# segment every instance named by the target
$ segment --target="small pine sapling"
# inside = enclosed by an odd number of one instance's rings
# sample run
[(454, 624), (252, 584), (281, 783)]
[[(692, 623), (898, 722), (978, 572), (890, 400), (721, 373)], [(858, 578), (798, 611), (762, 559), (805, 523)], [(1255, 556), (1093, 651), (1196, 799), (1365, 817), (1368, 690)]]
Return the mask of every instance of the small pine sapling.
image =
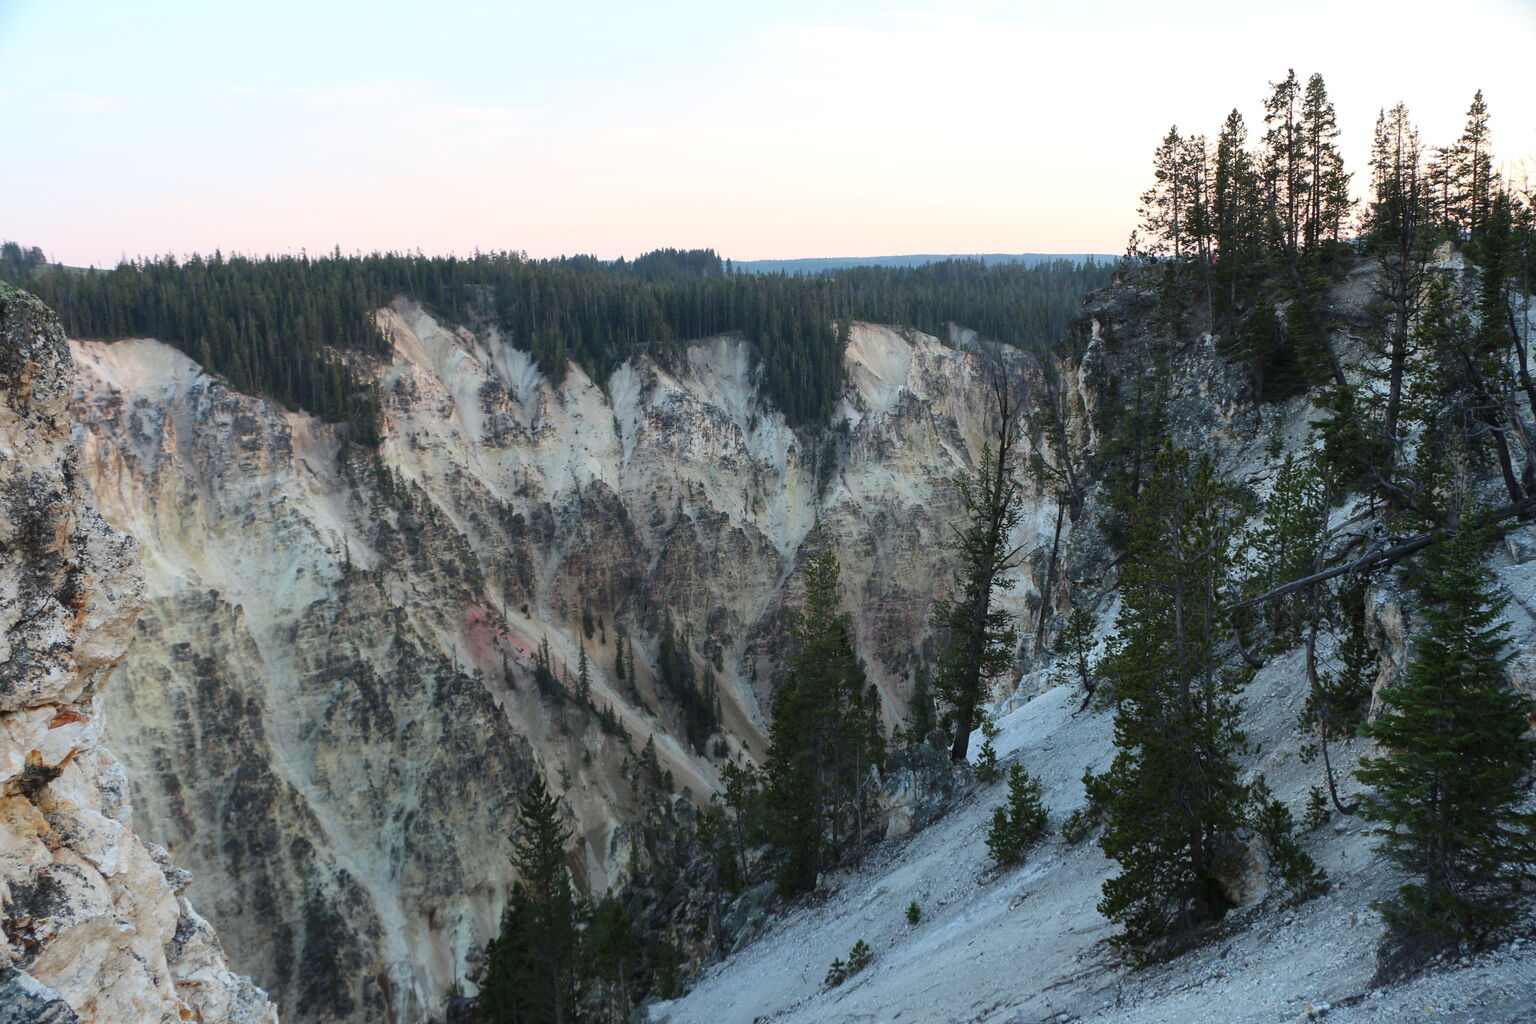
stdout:
[(1040, 784), (1021, 765), (1015, 764), (1009, 768), (1009, 793), (1007, 805), (994, 808), (993, 819), (986, 841), (989, 850), (998, 864), (1003, 866), (1021, 863), (1027, 849), (1045, 833), (1047, 813), (1042, 801)]
[(910, 902), (905, 914), (906, 919), (908, 924), (914, 926), (920, 922), (922, 914), (921, 908), (917, 902), (914, 900)]
[(977, 761), (974, 770), (977, 780), (988, 785), (1000, 778), (1002, 773), (998, 763), (994, 742), (999, 733), (995, 720), (990, 714), (983, 718), (981, 729), (985, 740), (978, 751)]
[(1261, 775), (1249, 789), (1249, 827), (1267, 844), (1272, 862), (1285, 882), (1293, 902), (1301, 902), (1327, 891), (1327, 875), (1298, 844), (1295, 837), (1295, 821), (1289, 809), (1274, 796)]
[(1331, 810), (1329, 806), (1327, 797), (1322, 787), (1313, 785), (1309, 790), (1307, 808), (1303, 820), (1303, 828), (1308, 831), (1315, 830), (1328, 822), (1331, 817)]
[(1096, 616), (1085, 608), (1074, 608), (1056, 639), (1058, 660), (1054, 680), (1061, 684), (1081, 684), (1084, 694), (1081, 710), (1085, 710), (1093, 700), (1097, 687), (1097, 672), (1089, 659), (1095, 645)]
[(847, 966), (849, 977), (868, 967), (873, 961), (872, 950), (862, 938), (856, 942), (848, 954)]
[(1095, 776), (1089, 769), (1085, 771), (1082, 779), (1087, 799), (1084, 806), (1073, 811), (1061, 825), (1061, 834), (1069, 844), (1076, 845), (1086, 840), (1096, 827), (1102, 824), (1106, 797), (1105, 789), (1106, 783), (1102, 776)]
[(850, 950), (846, 961), (840, 958), (833, 959), (823, 983), (829, 988), (837, 986), (869, 966), (873, 960), (872, 950), (863, 939), (859, 939)]

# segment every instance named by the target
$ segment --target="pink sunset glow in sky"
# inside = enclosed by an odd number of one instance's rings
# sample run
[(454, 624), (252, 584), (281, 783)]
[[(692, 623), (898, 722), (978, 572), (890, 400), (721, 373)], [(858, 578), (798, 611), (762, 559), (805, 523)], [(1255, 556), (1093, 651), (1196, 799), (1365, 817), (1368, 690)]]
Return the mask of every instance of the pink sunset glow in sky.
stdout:
[(1351, 2), (1129, 4), (786, 2), (766, 7), (691, 2), (551, 4), (288, 2), (245, 5), (0, 0), (0, 97), (9, 151), (0, 169), (0, 234), (72, 264), (110, 265), (123, 255), (199, 252), (522, 249), (536, 256), (586, 251), (607, 259), (663, 246), (708, 247), (738, 259), (914, 253), (1123, 251), (1156, 144), (1171, 125), (1212, 136), (1234, 104), (1259, 135), (1263, 95), (1290, 68), (1323, 74), (1338, 110), (1347, 162), (1359, 191), (1377, 109), (1405, 100), (1429, 144), (1454, 142), (1474, 91), (1485, 90), (1497, 154), (1511, 173), (1536, 172), (1536, 89), (1532, 85), (1536, 6), (1526, 0)]

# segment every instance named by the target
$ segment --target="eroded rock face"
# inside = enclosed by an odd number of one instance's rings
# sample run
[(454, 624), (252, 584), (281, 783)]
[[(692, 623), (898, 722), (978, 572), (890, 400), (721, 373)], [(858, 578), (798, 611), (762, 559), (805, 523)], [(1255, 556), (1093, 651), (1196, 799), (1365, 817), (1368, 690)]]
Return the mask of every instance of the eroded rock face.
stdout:
[(108, 526), (89, 501), (70, 442), (68, 402), (74, 367), (55, 317), (39, 302), (0, 283), (0, 951), (0, 1020), (49, 1022), (276, 1021), (274, 1010), (261, 991), (231, 972), (216, 935), (183, 896), (190, 876), (172, 865), (163, 850), (135, 835), (123, 768), (103, 744), (102, 687), (130, 644), (143, 596), (137, 543)]
[[(145, 544), (148, 605), (112, 696), (112, 741), (124, 753), (142, 821), (194, 874), (193, 892), (243, 966), (278, 995), (284, 1015), (303, 1020), (426, 1019), (473, 970), (475, 952), (494, 932), (513, 875), (509, 859), (518, 798), (535, 770), (564, 798), (577, 878), (599, 894), (625, 871), (623, 828), (655, 801), (633, 761), (650, 736), (677, 792), (702, 803), (719, 784), (717, 744), (688, 745), (676, 701), (657, 687), (657, 653), (670, 618), (698, 672), (717, 680), (726, 755), (763, 755), (770, 684), (782, 644), (782, 609), (799, 601), (799, 549), (820, 517), (844, 558), (843, 589), (858, 645), (893, 725), (904, 712), (910, 671), (950, 577), (941, 544), (958, 509), (952, 474), (973, 464), (989, 429), (975, 358), (920, 334), (855, 324), (839, 428), (811, 446), (758, 398), (750, 346), (729, 336), (697, 343), (677, 373), (641, 358), (598, 384), (573, 367), (558, 386), (499, 338), (447, 329), (404, 301), (380, 313), (395, 353), (367, 369), (384, 400), (384, 437), (376, 456), (342, 445), (334, 429), (228, 389), (158, 342), (77, 343), (82, 469), (110, 521)], [(568, 690), (585, 647), (595, 707), (612, 712), (608, 728), (567, 694), (539, 692), (532, 666), (543, 643)], [(1030, 549), (1049, 543), (1053, 512), (1041, 504), (1014, 540)], [(619, 626), (633, 661), (622, 680), (615, 669)], [(1020, 610), (1033, 596), (1029, 578), (1009, 596)]]

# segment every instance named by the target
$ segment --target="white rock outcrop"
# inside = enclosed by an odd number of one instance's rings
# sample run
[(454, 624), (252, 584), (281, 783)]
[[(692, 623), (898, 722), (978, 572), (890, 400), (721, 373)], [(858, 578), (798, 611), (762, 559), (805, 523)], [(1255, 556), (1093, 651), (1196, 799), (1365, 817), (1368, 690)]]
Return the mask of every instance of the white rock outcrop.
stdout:
[(109, 527), (87, 498), (71, 443), (68, 410), (74, 364), (56, 320), (40, 302), (0, 283), (0, 1023), (90, 1021), (129, 1024), (181, 1021), (275, 1024), (276, 1012), (259, 988), (231, 971), (215, 934), (183, 896), (191, 876), (134, 833), (124, 771), (104, 744), (100, 690), (129, 645), (143, 598), (137, 542)]

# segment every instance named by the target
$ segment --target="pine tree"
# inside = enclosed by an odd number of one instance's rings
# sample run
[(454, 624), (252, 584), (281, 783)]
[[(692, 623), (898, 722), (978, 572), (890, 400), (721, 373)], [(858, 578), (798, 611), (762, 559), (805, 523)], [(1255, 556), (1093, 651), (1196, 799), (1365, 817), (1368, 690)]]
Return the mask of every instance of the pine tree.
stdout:
[(1280, 83), (1271, 83), (1271, 95), (1265, 100), (1265, 120), (1266, 126), (1263, 174), (1264, 183), (1277, 224), (1279, 249), (1289, 258), (1294, 259), (1300, 248), (1302, 222), (1312, 184), (1302, 122), (1302, 90), (1292, 68)]
[(1218, 136), (1215, 150), (1212, 189), (1212, 214), (1216, 262), (1212, 269), (1215, 286), (1215, 312), (1225, 321), (1243, 304), (1256, 276), (1262, 245), (1263, 215), (1260, 203), (1257, 171), (1247, 150), (1247, 128), (1241, 115), (1235, 108), (1228, 116)]
[(1409, 451), (1398, 482), (1413, 493), (1416, 508), (1437, 516), (1457, 508), (1468, 473), (1488, 460), (1486, 448), (1475, 439), (1480, 432), (1474, 382), (1469, 379), (1469, 367), (1475, 366), (1475, 354), (1469, 349), (1473, 331), (1446, 282), (1439, 277), (1429, 282), (1417, 319), (1409, 333), (1410, 354), (1406, 376), (1403, 421), (1418, 428), (1419, 442)]
[(1066, 623), (1056, 638), (1057, 666), (1056, 673), (1058, 682), (1081, 684), (1084, 692), (1082, 708), (1086, 709), (1094, 696), (1097, 686), (1097, 672), (1089, 660), (1095, 645), (1096, 616), (1086, 609), (1074, 607)]
[(1180, 155), (1180, 171), (1183, 175), (1188, 193), (1188, 209), (1184, 219), (1183, 228), (1186, 239), (1186, 255), (1197, 265), (1199, 278), (1204, 294), (1208, 320), (1214, 317), (1212, 262), (1215, 240), (1211, 167), (1206, 138), (1202, 134), (1185, 138)]
[(910, 745), (925, 743), (929, 733), (937, 727), (938, 722), (931, 690), (929, 684), (929, 675), (926, 665), (920, 665), (915, 674), (913, 692), (905, 725), (906, 742)]
[(737, 875), (744, 880), (748, 877), (747, 850), (761, 843), (766, 825), (765, 819), (764, 776), (744, 755), (739, 761), (727, 761), (720, 772), (723, 785), (722, 799), (727, 818), (731, 847), (737, 859)]
[(1017, 763), (1009, 768), (1009, 788), (1007, 805), (994, 808), (993, 817), (986, 841), (990, 853), (999, 865), (1013, 865), (1021, 862), (1027, 849), (1046, 832), (1047, 812), (1042, 800), (1040, 783)]
[(1132, 391), (1127, 400), (1118, 396), (1118, 382), (1110, 381), (1111, 392), (1096, 413), (1101, 440), (1094, 464), (1103, 482), (1104, 502), (1108, 509), (1103, 529), (1107, 540), (1117, 551), (1124, 552), (1129, 538), (1130, 522), (1136, 511), (1140, 493), (1167, 430), (1166, 400), (1167, 371), (1166, 352), (1155, 349), (1152, 366), (1129, 383)]
[(1176, 125), (1172, 126), (1154, 154), (1154, 186), (1141, 196), (1141, 232), (1148, 241), (1147, 255), (1181, 261), (1188, 255), (1188, 226), (1186, 222), (1192, 204), (1193, 190), (1187, 163), (1188, 148)]
[(577, 697), (583, 704), (590, 703), (591, 697), (591, 683), (589, 663), (585, 651), (584, 643), (579, 643), (579, 651), (577, 685)]
[(1451, 204), (1450, 217), (1468, 238), (1477, 238), (1490, 213), (1495, 189), (1489, 127), (1489, 114), (1482, 92), (1478, 90), (1468, 110), (1466, 126), (1453, 151)]
[(958, 558), (955, 586), (957, 598), (939, 603), (937, 619), (947, 638), (933, 686), (953, 711), (956, 731), (950, 755), (954, 764), (965, 763), (970, 736), (990, 681), (1009, 669), (1017, 644), (1017, 634), (1008, 613), (994, 604), (994, 592), (1010, 590), (1017, 582), (1005, 574), (1017, 566), (1021, 550), (1010, 546), (1012, 534), (1022, 520), (1022, 495), (1013, 475), (1020, 424), (1017, 395), (999, 356), (989, 364), (989, 386), (994, 422), (994, 442), (983, 446), (978, 475), (961, 474), (957, 481), (965, 519), (948, 545)]
[(566, 691), (555, 674), (553, 661), (547, 637), (541, 639), (540, 647), (535, 654), (535, 681), (540, 693), (547, 698), (558, 700), (566, 697)]
[[(1311, 458), (1297, 459), (1292, 453), (1286, 453), (1264, 507), (1259, 527), (1248, 540), (1248, 569), (1246, 589), (1254, 595), (1316, 573), (1326, 531), (1329, 502), (1324, 479)], [(1261, 607), (1277, 652), (1293, 645), (1316, 610), (1315, 594), (1303, 591), (1268, 601)]]
[[(1511, 890), (1520, 882), (1536, 878), (1536, 814), (1521, 811), (1525, 784), (1536, 761), (1536, 741), (1527, 735), (1534, 702), (1505, 686), (1508, 628), (1500, 613), (1507, 600), (1495, 592), (1492, 572), (1481, 563), (1487, 533), (1465, 527), (1428, 550), (1417, 587), (1427, 622), (1403, 681), (1383, 694), (1388, 710), (1368, 728), (1381, 753), (1363, 760), (1357, 776), (1374, 790), (1364, 798), (1363, 816), (1377, 823), (1385, 854), (1412, 879), (1379, 908), (1397, 937), (1429, 951), (1466, 940), (1478, 941), (1512, 917)], [(1462, 522), (1471, 522), (1475, 514), (1463, 511)]]
[(1219, 350), (1226, 358), (1247, 362), (1255, 396), (1261, 402), (1279, 402), (1307, 390), (1308, 379), (1273, 302), (1267, 294), (1260, 293), (1236, 329), (1230, 341), (1224, 340), (1219, 344)]
[(884, 739), (880, 726), (878, 698), (851, 646), (849, 617), (839, 609), (839, 566), (828, 535), (818, 524), (807, 544), (812, 551), (804, 566), (805, 596), (803, 607), (790, 616), (791, 652), (786, 660), (786, 673), (774, 697), (769, 749), (764, 769), (769, 838), (783, 857), (778, 877), (781, 893), (788, 895), (812, 889), (821, 870), (837, 858), (841, 842), (862, 838), (870, 768), (884, 758)]
[(571, 835), (561, 821), (559, 805), (539, 775), (535, 774), (521, 803), (513, 860), (519, 876), (504, 914), (500, 936), (487, 950), (487, 982), (480, 999), (482, 1019), (497, 1024), (560, 1024), (574, 1020), (580, 968), (577, 958), (577, 903), (565, 862), (565, 847)]
[(999, 734), (999, 729), (991, 714), (983, 715), (981, 727), (983, 742), (979, 749), (974, 767), (975, 779), (984, 784), (990, 784), (1002, 776), (1002, 770), (999, 764), (994, 742)]
[(606, 896), (597, 906), (593, 914), (590, 945), (591, 957), (590, 969), (599, 989), (599, 996), (606, 1012), (605, 1019), (626, 1020), (633, 1009), (631, 994), (635, 976), (643, 961), (643, 952), (639, 938), (622, 904), (611, 896)]
[(1308, 80), (1302, 99), (1300, 129), (1307, 178), (1306, 211), (1301, 230), (1304, 248), (1315, 251), (1325, 240), (1337, 240), (1351, 203), (1348, 193), (1349, 175), (1344, 171), (1342, 157), (1335, 143), (1339, 135), (1334, 107), (1328, 98), (1322, 76), (1314, 73)]
[(1215, 875), (1221, 845), (1240, 827), (1244, 797), (1235, 757), (1244, 745), (1236, 724), (1235, 682), (1221, 670), (1220, 646), (1229, 634), (1224, 587), (1230, 564), (1229, 548), (1236, 524), (1237, 504), (1217, 479), (1208, 455), (1192, 461), (1187, 453), (1165, 446), (1139, 501), (1121, 579), (1123, 602), (1111, 651), (1101, 666), (1120, 703), (1115, 720), (1116, 759), (1094, 787), (1104, 798), (1105, 829), (1099, 840), (1105, 854), (1120, 863), (1121, 873), (1105, 883), (1099, 911), (1125, 927), (1115, 941), (1145, 959), (1185, 940), (1196, 927), (1221, 917), (1227, 905)]
[[(1530, 296), (1518, 284), (1527, 277), (1529, 253), (1522, 252), (1514, 198), (1503, 189), (1495, 189), (1486, 218), (1479, 226), (1477, 238), (1467, 249), (1481, 272), (1476, 303), (1477, 328), (1472, 343), (1473, 361), (1483, 379), (1482, 392), (1499, 408), (1486, 410), (1483, 417), (1494, 437), (1492, 445), (1504, 472), (1506, 462), (1513, 462), (1513, 449), (1521, 453), (1518, 465), (1509, 465), (1505, 485), (1511, 494), (1536, 495), (1536, 447), (1522, 405), (1536, 401), (1536, 381), (1531, 375), (1528, 349), (1530, 326), (1520, 307), (1530, 308)], [(1502, 439), (1511, 432), (1521, 443), (1511, 446)], [(1536, 239), (1529, 232), (1524, 240), (1527, 247)], [(1509, 424), (1511, 431), (1500, 430), (1498, 424)], [(1520, 487), (1510, 486), (1518, 474)]]
[[(1373, 196), (1364, 227), (1367, 248), (1382, 269), (1377, 289), (1387, 319), (1373, 345), (1385, 358), (1386, 393), (1381, 402), (1381, 430), (1386, 442), (1395, 447), (1399, 435), (1406, 373), (1411, 357), (1410, 326), (1417, 315), (1436, 235), (1432, 226), (1418, 134), (1401, 102), (1378, 117), (1371, 157)], [(1390, 463), (1382, 475), (1391, 478)]]
[(639, 756), (639, 765), (646, 777), (654, 787), (660, 788), (663, 783), (663, 771), (661, 767), (656, 746), (654, 732), (648, 736), (647, 742)]

